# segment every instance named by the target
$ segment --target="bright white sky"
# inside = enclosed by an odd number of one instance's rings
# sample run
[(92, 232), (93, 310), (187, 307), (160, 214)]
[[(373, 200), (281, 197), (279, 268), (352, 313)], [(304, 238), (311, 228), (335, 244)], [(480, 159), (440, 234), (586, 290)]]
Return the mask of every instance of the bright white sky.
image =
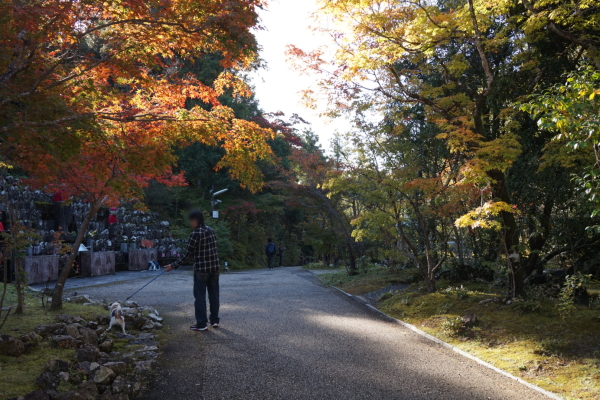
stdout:
[(283, 111), (288, 117), (295, 112), (311, 123), (313, 131), (320, 137), (321, 143), (325, 149), (329, 149), (331, 140), (337, 130), (342, 133), (348, 130), (349, 124), (342, 120), (332, 120), (317, 115), (324, 110), (312, 110), (305, 107), (301, 104), (301, 91), (311, 86), (315, 79), (292, 70), (286, 59), (286, 45), (293, 44), (306, 51), (312, 50), (325, 43), (327, 38), (312, 31), (309, 26), (314, 25), (310, 15), (317, 9), (316, 0), (270, 0), (267, 10), (260, 12), (261, 22), (265, 29), (255, 33), (259, 44), (262, 48), (261, 56), (267, 63), (267, 68), (252, 74), (251, 81), (255, 88), (255, 93), (262, 109), (267, 112)]

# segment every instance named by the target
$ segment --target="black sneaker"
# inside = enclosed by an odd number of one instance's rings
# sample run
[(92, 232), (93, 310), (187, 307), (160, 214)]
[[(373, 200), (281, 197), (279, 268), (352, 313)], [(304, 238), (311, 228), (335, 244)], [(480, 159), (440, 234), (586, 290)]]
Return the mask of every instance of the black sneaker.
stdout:
[(190, 330), (195, 331), (205, 331), (209, 328), (207, 326), (203, 327), (199, 327), (196, 325), (194, 325), (190, 327)]
[(219, 323), (211, 323), (211, 327), (213, 328), (217, 328), (219, 327)]

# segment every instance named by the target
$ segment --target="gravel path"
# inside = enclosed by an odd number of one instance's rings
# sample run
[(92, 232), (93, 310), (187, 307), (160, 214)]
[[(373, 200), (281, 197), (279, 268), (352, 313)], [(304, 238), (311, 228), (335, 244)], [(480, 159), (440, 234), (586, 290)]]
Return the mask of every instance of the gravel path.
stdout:
[[(401, 399), (422, 400), (449, 399), (540, 400), (546, 397), (454, 353), (432, 344), (402, 327), (388, 321), (364, 306), (319, 284), (310, 272), (295, 268), (283, 268), (270, 272), (265, 270), (223, 274), (221, 279), (222, 303), (222, 327), (208, 332), (192, 332), (187, 329), (192, 320), (192, 276), (189, 270), (161, 277), (132, 300), (155, 306), (169, 325), (170, 340), (166, 345), (152, 388), (143, 398), (148, 400), (285, 399)], [(98, 298), (125, 298), (150, 279), (143, 279), (77, 290)]]

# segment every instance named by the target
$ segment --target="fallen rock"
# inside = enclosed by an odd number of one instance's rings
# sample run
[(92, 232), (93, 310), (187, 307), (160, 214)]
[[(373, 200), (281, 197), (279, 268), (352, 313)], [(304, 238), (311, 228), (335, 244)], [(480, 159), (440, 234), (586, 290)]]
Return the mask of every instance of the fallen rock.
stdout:
[(22, 397), (17, 398), (19, 399), (28, 400), (50, 400), (50, 396), (46, 393), (47, 392), (42, 390), (38, 390), (29, 393)]
[(81, 339), (81, 335), (78, 328), (82, 327), (80, 324), (76, 323), (73, 324), (70, 324), (65, 327), (65, 330), (66, 334), (76, 339)]
[(153, 324), (153, 322), (148, 319), (144, 317), (137, 317), (133, 319), (129, 322), (129, 326), (133, 327), (134, 329), (141, 330), (147, 323)]
[(60, 378), (59, 378), (58, 374), (50, 372), (42, 372), (37, 378), (35, 382), (37, 387), (41, 389), (48, 390), (55, 390), (58, 386), (60, 382)]
[(139, 338), (135, 340), (130, 342), (133, 345), (155, 346), (159, 345), (158, 344), (158, 342), (154, 340), (148, 339), (141, 339)]
[(85, 306), (104, 306), (104, 304), (102, 302), (93, 300), (92, 301), (83, 303), (82, 305)]
[(82, 390), (84, 390), (94, 395), (95, 397), (98, 393), (98, 390), (96, 385), (93, 381), (89, 380), (80, 384), (79, 388)]
[(125, 375), (127, 371), (127, 364), (124, 362), (118, 361), (120, 362), (107, 362), (103, 364), (105, 367), (109, 368), (114, 371), (117, 375)]
[(152, 340), (156, 338), (156, 334), (155, 334), (151, 332), (143, 332), (138, 335), (138, 339), (148, 339)]
[(57, 315), (55, 319), (58, 321), (68, 325), (71, 324), (77, 323), (81, 324), (85, 324), (85, 320), (82, 318), (78, 316), (74, 316), (62, 314), (61, 315)]
[(148, 320), (141, 328), (142, 331), (152, 330), (156, 330), (164, 328), (163, 327), (163, 325), (161, 323)]
[(95, 330), (99, 327), (99, 323), (96, 321), (89, 321), (86, 325), (86, 327), (91, 328), (89, 329)]
[(158, 357), (158, 353), (154, 351), (144, 351), (138, 350), (138, 351), (131, 353), (129, 353), (124, 356), (129, 357), (130, 357), (136, 360), (150, 360), (154, 359)]
[(90, 362), (95, 362), (99, 357), (99, 349), (93, 345), (87, 344), (81, 348), (76, 350), (76, 357), (79, 362), (87, 361)]
[(58, 335), (50, 338), (51, 342), (54, 347), (69, 349), (73, 349), (77, 348), (77, 342), (73, 337), (66, 335)]
[(98, 384), (97, 387), (100, 394), (106, 393), (111, 393), (111, 385), (109, 384)]
[(121, 332), (119, 332), (115, 334), (115, 337), (118, 339), (129, 339), (127, 340), (135, 339), (135, 336), (134, 336), (130, 334), (124, 334)]
[(18, 357), (22, 355), (25, 351), (25, 347), (24, 343), (20, 340), (9, 335), (3, 334), (0, 337), (0, 355), (2, 355), (14, 357)]
[(479, 304), (479, 305), (483, 305), (488, 304), (494, 302), (494, 299), (492, 298), (488, 298), (490, 299), (485, 299), (480, 301)]
[(139, 393), (142, 387), (142, 383), (140, 379), (135, 376), (128, 375), (130, 376), (119, 376), (113, 381), (112, 388), (112, 394), (118, 394), (122, 393), (127, 395), (132, 398), (136, 397)]
[(159, 322), (159, 323), (163, 322), (163, 318), (162, 318), (157, 315), (153, 313), (150, 313), (147, 317), (151, 320), (155, 322)]
[(152, 360), (139, 361), (135, 362), (135, 371), (138, 373), (145, 373), (151, 370), (151, 369), (155, 363), (155, 360), (151, 359)]
[(19, 341), (20, 340), (24, 343), (36, 343), (43, 339), (40, 336), (34, 332), (30, 332), (28, 333), (23, 335), (19, 337)]
[(95, 331), (90, 328), (80, 326), (78, 329), (81, 339), (85, 344), (94, 345), (98, 344), (98, 336)]
[(47, 361), (44, 368), (45, 371), (53, 373), (65, 372), (69, 371), (69, 370), (71, 366), (71, 362), (62, 360), (54, 359), (50, 359), (52, 360)]
[(37, 342), (33, 343), (24, 343), (25, 349), (25, 353), (28, 354), (32, 353), (34, 351), (38, 348), (39, 348), (39, 343)]
[(53, 334), (55, 334), (56, 331), (64, 329), (64, 327), (67, 325), (63, 323), (52, 323), (54, 324), (40, 325), (35, 328), (35, 333), (36, 333), (42, 337), (47, 337)]
[(139, 304), (137, 302), (133, 301), (127, 301), (123, 303), (123, 307), (134, 308), (138, 308), (139, 306)]
[(113, 381), (116, 376), (115, 372), (111, 369), (100, 365), (98, 368), (93, 369), (93, 380), (96, 384), (101, 385), (105, 385), (109, 384)]
[(97, 317), (98, 323), (101, 325), (108, 325), (110, 322), (110, 317), (108, 314), (104, 314), (102, 315)]
[(99, 328), (95, 329), (95, 332), (99, 337), (102, 333), (103, 335), (106, 331), (107, 330), (103, 327), (97, 327)]
[(477, 321), (477, 318), (475, 314), (469, 314), (462, 317), (461, 318), (461, 319), (463, 323), (466, 327), (470, 327), (474, 326)]
[(60, 381), (66, 383), (70, 381), (70, 374), (67, 372), (62, 371), (64, 372), (59, 372), (58, 374)]
[(108, 338), (101, 343), (98, 346), (101, 352), (110, 353), (114, 345), (114, 342)]
[(89, 295), (77, 295), (66, 299), (67, 302), (80, 304), (92, 302)]
[(80, 376), (79, 372), (75, 372), (77, 373), (71, 373), (69, 382), (74, 385), (79, 385), (82, 381), (83, 380), (81, 374)]
[(74, 367), (75, 370), (85, 376), (89, 376), (91, 372), (91, 363), (87, 361), (82, 361), (84, 362), (78, 362)]

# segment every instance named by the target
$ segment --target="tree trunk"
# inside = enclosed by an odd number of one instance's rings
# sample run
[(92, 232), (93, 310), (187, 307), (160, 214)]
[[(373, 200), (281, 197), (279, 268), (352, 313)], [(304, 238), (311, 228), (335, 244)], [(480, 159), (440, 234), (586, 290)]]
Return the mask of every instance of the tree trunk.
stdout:
[(333, 207), (329, 200), (319, 189), (313, 188), (312, 191), (315, 194), (320, 198), (328, 209), (331, 215), (338, 221), (341, 228), (343, 232), (348, 252), (349, 260), (349, 265), (347, 266), (348, 274), (352, 276), (357, 274), (356, 259), (354, 245), (354, 239), (351, 235), (346, 226), (346, 222)]
[(459, 232), (457, 227), (453, 224), (452, 227), (455, 235), (455, 239), (456, 243), (459, 262), (459, 264), (462, 268), (465, 265), (463, 253), (463, 248)]
[[(516, 263), (508, 256), (514, 252), (518, 254), (518, 230), (516, 220), (513, 213), (504, 211), (500, 213), (503, 225), (503, 234), (502, 239), (504, 248), (506, 253), (509, 270), (509, 280), (511, 287), (511, 297), (525, 296), (524, 287), (524, 272), (519, 263)], [(495, 181), (492, 185), (492, 196), (497, 199), (511, 205), (511, 201), (506, 186), (506, 178), (504, 173), (498, 170), (494, 170), (487, 173)]]
[(550, 198), (545, 201), (543, 211), (540, 222), (541, 232), (533, 234), (532, 235), (529, 240), (529, 251), (530, 255), (523, 267), (525, 275), (527, 276), (531, 275), (534, 271), (540, 267), (542, 263), (541, 252), (547, 241), (550, 234), (551, 224), (551, 217), (554, 204), (554, 199)]
[(425, 278), (425, 281), (428, 293), (432, 293), (436, 292), (437, 288), (436, 287), (435, 277), (428, 274), (424, 274)]
[(69, 256), (54, 288), (52, 296), (51, 310), (58, 310), (62, 309), (62, 301), (64, 286), (79, 251), (79, 248), (82, 243), (89, 224), (100, 208), (104, 200), (97, 200), (96, 203), (91, 205), (88, 213), (83, 221), (78, 233), (70, 255)]

